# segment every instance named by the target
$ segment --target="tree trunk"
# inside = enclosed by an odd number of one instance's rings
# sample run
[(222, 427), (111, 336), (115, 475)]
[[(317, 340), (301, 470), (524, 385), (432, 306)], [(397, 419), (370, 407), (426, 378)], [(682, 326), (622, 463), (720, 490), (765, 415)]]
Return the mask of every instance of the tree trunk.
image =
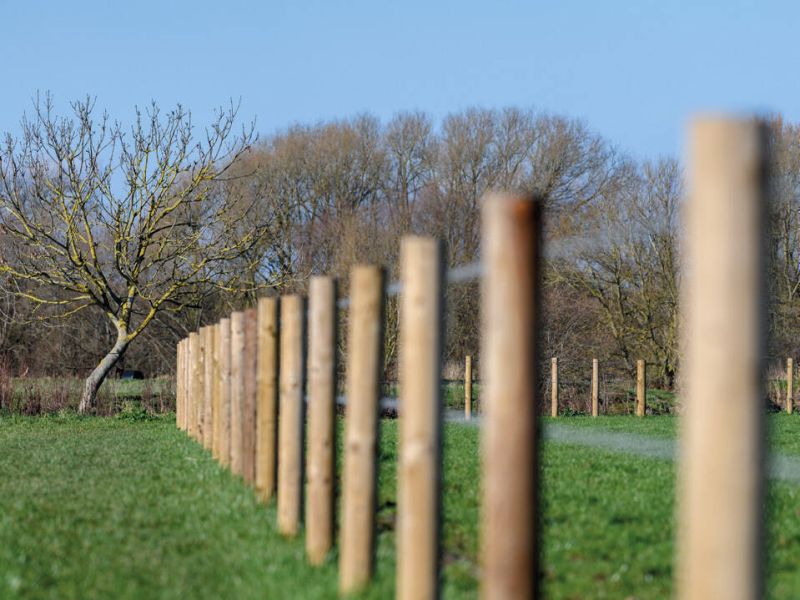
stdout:
[(80, 414), (85, 414), (96, 407), (97, 392), (110, 371), (120, 359), (127, 349), (130, 341), (125, 330), (119, 331), (117, 340), (112, 348), (87, 378), (85, 382), (84, 389), (78, 409)]

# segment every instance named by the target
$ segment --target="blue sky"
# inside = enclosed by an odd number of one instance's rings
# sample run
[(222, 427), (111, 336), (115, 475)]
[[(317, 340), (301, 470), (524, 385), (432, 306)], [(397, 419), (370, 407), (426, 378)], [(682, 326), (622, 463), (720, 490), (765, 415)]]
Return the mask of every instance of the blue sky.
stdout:
[(69, 100), (91, 94), (116, 118), (129, 121), (135, 104), (142, 106), (154, 99), (165, 107), (180, 102), (191, 109), (199, 122), (207, 121), (214, 107), (241, 97), (243, 117), (257, 117), (258, 130), (267, 133), (295, 122), (310, 122), (368, 111), (384, 119), (401, 109), (424, 109), (436, 117), (470, 106), (529, 106), (582, 119), (627, 152), (642, 158), (681, 152), (686, 121), (692, 112), (709, 110), (781, 112), (790, 120), (800, 120), (800, 3), (785, 1), (552, 0), (548, 1), (445, 2), (406, 0), (391, 2), (163, 1), (139, 0), (135, 2), (0, 0), (0, 131), (14, 131), (37, 90), (50, 90), (63, 110)]

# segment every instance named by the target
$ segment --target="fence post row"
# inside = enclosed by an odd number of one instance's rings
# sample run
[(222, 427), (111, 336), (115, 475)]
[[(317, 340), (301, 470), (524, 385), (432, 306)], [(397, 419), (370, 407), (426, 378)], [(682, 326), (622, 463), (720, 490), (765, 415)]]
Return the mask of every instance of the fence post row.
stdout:
[(360, 265), (352, 268), (350, 276), (350, 309), (348, 325), (346, 385), (347, 404), (346, 409), (341, 535), (339, 570), (339, 590), (344, 594), (356, 592), (367, 584), (373, 572), (376, 489), (376, 471), (380, 386), (383, 363), (383, 335), (385, 284), (383, 269), (373, 266)]
[(682, 309), (686, 330), (686, 387), (684, 424), (681, 430), (681, 446), (676, 583), (678, 599), (726, 598), (732, 600), (761, 597), (763, 442), (761, 387), (764, 329), (763, 228), (766, 209), (766, 129), (754, 120), (711, 118), (693, 122), (689, 148), (689, 190), (686, 216), (688, 277)]
[(540, 201), (523, 196), (493, 194), (483, 206), (483, 242), (485, 273), (482, 285), (483, 330), (481, 355), (485, 403), (483, 437), (482, 476), (483, 488), (481, 561), (482, 565), (481, 591), (484, 598), (532, 598), (536, 596), (538, 547), (535, 537), (537, 517), (537, 387), (538, 349), (536, 321), (539, 315), (539, 265), (541, 234)]

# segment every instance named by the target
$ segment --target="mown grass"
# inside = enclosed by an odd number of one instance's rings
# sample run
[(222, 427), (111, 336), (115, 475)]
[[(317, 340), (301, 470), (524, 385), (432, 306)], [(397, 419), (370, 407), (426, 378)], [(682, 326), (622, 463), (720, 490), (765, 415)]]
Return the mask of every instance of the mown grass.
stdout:
[[(3, 417), (0, 421), (0, 598), (336, 598), (336, 553), (319, 569), (305, 564), (302, 539), (285, 540), (276, 533), (274, 506), (262, 507), (251, 490), (216, 464), (205, 451), (175, 428), (170, 418), (146, 418), (142, 412), (119, 418), (81, 418), (71, 415), (44, 417)], [(541, 564), (544, 596), (555, 598), (665, 598), (671, 594), (675, 465), (668, 461), (641, 458), (583, 447), (546, 443), (543, 452), (543, 556)], [(479, 429), (450, 423), (445, 426), (443, 585), (445, 598), (477, 597), (479, 497)], [(796, 558), (800, 549), (800, 518), (797, 486), (772, 483), (768, 496), (769, 534), (768, 586), (770, 598), (794, 598), (800, 589)], [(385, 598), (394, 595), (394, 530), (396, 486), (397, 421), (382, 421), (376, 582), (362, 596), (366, 598)], [(561, 424), (666, 437), (675, 435), (676, 418), (558, 419)], [(773, 444), (784, 453), (799, 453), (800, 417), (770, 416)]]

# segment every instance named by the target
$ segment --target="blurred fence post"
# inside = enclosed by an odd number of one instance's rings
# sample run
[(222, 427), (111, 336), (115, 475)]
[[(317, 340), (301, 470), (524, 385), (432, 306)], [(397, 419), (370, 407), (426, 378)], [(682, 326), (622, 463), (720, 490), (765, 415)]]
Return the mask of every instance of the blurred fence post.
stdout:
[(314, 565), (322, 564), (333, 543), (334, 525), (335, 442), (336, 424), (336, 315), (336, 286), (334, 278), (318, 276), (311, 278), (309, 289), (308, 312), (309, 316), (308, 385), (308, 446), (306, 512), (306, 552), (309, 562)]
[(220, 322), (220, 416), (220, 436), (219, 447), (220, 461), (223, 466), (229, 467), (231, 463), (231, 382), (232, 378), (231, 371), (231, 318), (223, 318)]
[(539, 260), (541, 235), (540, 202), (524, 196), (492, 194), (485, 201), (483, 208), (483, 253), (486, 272), (482, 284), (483, 334), (481, 355), (484, 392), (484, 416), (482, 469), (483, 473), (482, 558), (481, 596), (486, 599), (535, 598), (538, 577), (537, 558), (537, 453), (538, 362), (537, 321), (539, 314)]
[(273, 297), (264, 297), (258, 301), (258, 366), (257, 377), (258, 397), (256, 443), (256, 488), (262, 501), (267, 502), (272, 499), (275, 492), (276, 476), (278, 378), (278, 299)]
[(554, 356), (551, 360), (551, 417), (558, 417), (558, 399), (559, 395), (558, 382), (558, 358)]
[(244, 463), (242, 437), (243, 428), (242, 423), (245, 392), (245, 363), (244, 359), (245, 345), (245, 320), (244, 313), (239, 311), (231, 314), (231, 372), (230, 395), (231, 401), (230, 432), (230, 444), (231, 470), (235, 475), (244, 476)]
[(787, 376), (786, 408), (787, 414), (792, 414), (793, 410), (793, 360), (790, 356), (787, 360), (786, 372)]
[(187, 404), (188, 408), (187, 414), (188, 420), (188, 433), (193, 439), (197, 439), (198, 431), (198, 411), (197, 407), (198, 401), (198, 390), (200, 383), (200, 367), (201, 365), (199, 355), (199, 333), (195, 331), (190, 333), (189, 340), (189, 364), (188, 375), (189, 379)]
[(641, 417), (645, 416), (646, 410), (646, 362), (640, 358), (637, 362), (636, 396), (637, 397), (636, 412), (636, 416)]
[(465, 359), (465, 374), (464, 378), (465, 392), (465, 420), (471, 420), (472, 414), (473, 383), (472, 366), (472, 357), (468, 354)]
[(402, 239), (400, 263), (402, 283), (402, 320), (400, 334), (400, 392), (397, 529), (397, 598), (410, 600), (439, 598), (439, 558), (441, 454), (440, 432), (442, 423), (441, 370), (443, 288), (442, 284), (444, 269), (440, 242), (432, 238), (409, 236)]
[(210, 450), (212, 446), (213, 432), (213, 417), (212, 410), (214, 381), (213, 376), (213, 326), (209, 325), (204, 328), (204, 374), (203, 379), (204, 383), (203, 392), (203, 446)]
[(212, 441), (211, 445), (212, 455), (218, 462), (220, 460), (221, 420), (221, 325), (219, 322), (212, 327), (213, 337), (213, 352), (212, 359), (213, 363), (212, 376)]
[(765, 295), (765, 216), (767, 212), (767, 129), (754, 120), (707, 117), (693, 122), (690, 138), (688, 201), (686, 207), (686, 263), (688, 267), (684, 301), (686, 390), (681, 438), (676, 582), (677, 598), (742, 600), (762, 597), (763, 425), (762, 381)]
[(280, 298), (280, 371), (278, 476), (277, 485), (277, 520), (279, 533), (286, 536), (295, 536), (299, 531), (302, 508), (304, 397), (304, 299), (298, 295), (291, 295)]
[(244, 335), (245, 339), (243, 367), (244, 375), (244, 399), (242, 405), (242, 466), (244, 480), (248, 483), (255, 485), (257, 397), (256, 375), (257, 365), (257, 311), (251, 308), (244, 312)]
[(180, 340), (177, 345), (176, 350), (176, 370), (175, 374), (176, 384), (176, 428), (183, 429), (183, 408), (182, 404), (183, 390), (183, 340)]
[(345, 446), (342, 503), (342, 524), (339, 569), (339, 586), (341, 594), (351, 594), (364, 587), (372, 576), (374, 562), (374, 541), (379, 402), (383, 364), (384, 276), (382, 269), (372, 266), (360, 265), (352, 268), (350, 274), (350, 311), (348, 323)]
[(591, 411), (592, 417), (599, 417), (599, 363), (598, 359), (593, 359), (592, 362), (591, 395)]

